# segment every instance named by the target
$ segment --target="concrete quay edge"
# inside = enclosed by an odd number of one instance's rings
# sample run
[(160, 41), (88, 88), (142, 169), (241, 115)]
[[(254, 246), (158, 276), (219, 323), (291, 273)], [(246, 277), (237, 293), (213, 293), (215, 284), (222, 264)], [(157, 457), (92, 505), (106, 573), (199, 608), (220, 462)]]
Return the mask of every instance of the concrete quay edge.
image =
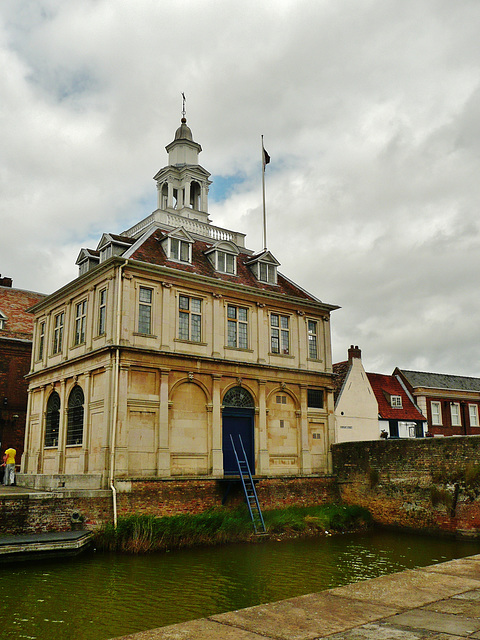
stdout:
[(315, 593), (257, 606), (115, 638), (114, 640), (322, 640), (442, 640), (480, 639), (480, 554), (430, 566), (387, 575)]

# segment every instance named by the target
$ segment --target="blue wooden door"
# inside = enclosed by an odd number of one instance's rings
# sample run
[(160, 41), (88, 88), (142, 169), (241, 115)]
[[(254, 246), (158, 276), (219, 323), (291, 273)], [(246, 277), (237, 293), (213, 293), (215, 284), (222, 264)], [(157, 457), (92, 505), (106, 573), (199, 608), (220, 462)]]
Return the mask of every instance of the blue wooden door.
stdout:
[(252, 475), (255, 471), (254, 442), (254, 411), (250, 409), (229, 408), (225, 407), (223, 413), (223, 426), (222, 430), (223, 446), (223, 463), (225, 475), (238, 474), (238, 470), (231, 442), (230, 435), (232, 435), (234, 440), (235, 446), (238, 453), (240, 448), (239, 441), (239, 435), (241, 437)]

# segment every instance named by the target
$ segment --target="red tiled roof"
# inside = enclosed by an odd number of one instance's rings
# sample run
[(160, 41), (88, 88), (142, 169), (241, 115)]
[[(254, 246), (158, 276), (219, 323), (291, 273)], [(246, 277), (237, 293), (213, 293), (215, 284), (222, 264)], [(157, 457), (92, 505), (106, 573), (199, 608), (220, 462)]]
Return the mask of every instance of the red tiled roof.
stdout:
[(21, 290), (8, 287), (0, 287), (0, 311), (6, 318), (5, 328), (0, 330), (0, 338), (11, 338), (28, 340), (32, 340), (34, 318), (33, 314), (28, 313), (26, 310), (44, 298), (44, 294)]
[[(379, 410), (379, 414), (382, 419), (387, 419), (413, 421), (421, 420), (425, 421), (426, 419), (415, 406), (411, 401), (400, 383), (394, 376), (389, 375), (366, 373), (377, 400)], [(389, 396), (401, 396), (402, 400), (402, 408), (392, 408)]]
[(350, 368), (350, 364), (349, 361), (342, 361), (344, 362), (335, 363), (333, 364), (334, 382), (334, 398), (336, 402), (343, 386), (345, 379)]
[(231, 275), (217, 272), (204, 252), (212, 247), (212, 243), (196, 240), (193, 245), (192, 252), (192, 264), (187, 264), (167, 259), (166, 255), (160, 243), (164, 236), (164, 232), (157, 230), (131, 255), (131, 259), (143, 261), (147, 263), (174, 268), (180, 270), (217, 279), (226, 282), (248, 286), (255, 289), (273, 292), (317, 302), (318, 300), (278, 273), (277, 285), (259, 282), (245, 263), (252, 256), (241, 252), (237, 257), (237, 275)]

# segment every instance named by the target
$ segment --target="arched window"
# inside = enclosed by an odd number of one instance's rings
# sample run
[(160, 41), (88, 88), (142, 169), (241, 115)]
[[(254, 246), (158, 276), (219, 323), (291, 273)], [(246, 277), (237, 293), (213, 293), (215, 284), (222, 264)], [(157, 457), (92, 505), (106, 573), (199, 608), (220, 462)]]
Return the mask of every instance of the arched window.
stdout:
[(228, 390), (224, 397), (223, 402), (224, 407), (250, 408), (254, 408), (254, 401), (250, 393), (242, 387), (238, 386), (232, 388)]
[(78, 385), (73, 388), (70, 394), (68, 402), (68, 412), (67, 435), (66, 445), (77, 445), (82, 444), (83, 440), (84, 402), (84, 395), (82, 389)]
[(193, 180), (190, 185), (190, 207), (196, 210), (200, 210), (201, 200), (201, 188), (199, 183)]
[(161, 194), (161, 208), (165, 210), (167, 208), (168, 204), (168, 185), (169, 184), (165, 183), (162, 185)]
[(51, 447), (58, 446), (58, 439), (60, 415), (60, 398), (57, 392), (53, 391), (50, 396), (47, 403), (46, 414), (45, 443), (45, 447)]

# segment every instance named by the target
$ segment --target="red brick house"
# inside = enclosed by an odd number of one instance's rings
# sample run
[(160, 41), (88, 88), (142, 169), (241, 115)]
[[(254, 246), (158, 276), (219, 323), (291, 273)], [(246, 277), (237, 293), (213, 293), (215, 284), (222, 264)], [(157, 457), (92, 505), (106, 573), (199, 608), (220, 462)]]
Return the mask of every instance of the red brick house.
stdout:
[(453, 375), (404, 370), (396, 368), (394, 374), (404, 385), (427, 418), (429, 433), (435, 436), (462, 435), (480, 435), (480, 378)]
[(30, 369), (30, 364), (32, 347), (33, 317), (27, 310), (46, 296), (42, 294), (13, 288), (11, 278), (0, 276), (0, 439), (2, 451), (11, 445), (17, 452), (17, 463), (19, 463), (23, 452), (27, 403), (27, 384), (25, 377)]

